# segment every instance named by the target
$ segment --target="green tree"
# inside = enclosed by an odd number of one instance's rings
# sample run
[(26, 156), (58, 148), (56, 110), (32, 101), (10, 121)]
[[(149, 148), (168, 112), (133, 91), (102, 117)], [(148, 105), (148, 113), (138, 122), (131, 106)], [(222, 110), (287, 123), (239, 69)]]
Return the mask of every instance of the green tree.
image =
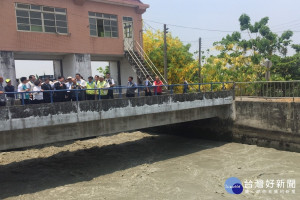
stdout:
[[(252, 24), (250, 17), (246, 14), (242, 14), (239, 19), (240, 27), (241, 32), (234, 32), (226, 36), (220, 41), (214, 43), (215, 48), (220, 52), (217, 56), (213, 56), (208, 60), (209, 68), (214, 66), (217, 68), (221, 63), (223, 71), (219, 76), (227, 76), (227, 78), (233, 81), (247, 81), (264, 80), (264, 76), (266, 69), (263, 64), (268, 59), (273, 61), (273, 59), (287, 56), (287, 50), (291, 43), (292, 31), (285, 31), (280, 35), (272, 32), (268, 25), (269, 18), (265, 17), (258, 21)], [(281, 79), (280, 74), (275, 74), (271, 77), (276, 80)], [(247, 37), (242, 37), (242, 33), (246, 33)], [(217, 82), (220, 78), (214, 78)]]
[(292, 47), (296, 52), (296, 53), (300, 53), (300, 45), (298, 44), (293, 44)]
[(275, 76), (281, 76), (283, 80), (300, 80), (300, 53), (294, 54), (296, 55), (280, 58), (282, 57), (277, 56), (273, 56), (273, 59), (272, 59), (274, 67), (271, 70), (271, 74), (273, 74)]
[(106, 75), (104, 74), (111, 72), (109, 70), (109, 66), (105, 66), (104, 68), (102, 67), (97, 68), (97, 71), (101, 74)]

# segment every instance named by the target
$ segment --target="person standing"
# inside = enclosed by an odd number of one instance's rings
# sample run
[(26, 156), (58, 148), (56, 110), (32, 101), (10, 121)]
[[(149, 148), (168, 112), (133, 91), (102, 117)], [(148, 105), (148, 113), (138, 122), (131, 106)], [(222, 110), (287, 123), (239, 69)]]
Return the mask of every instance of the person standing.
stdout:
[(27, 84), (27, 88), (31, 91), (33, 91), (34, 86), (35, 86), (34, 82), (36, 81), (36, 77), (34, 75), (30, 75), (29, 78), (29, 80)]
[[(97, 89), (101, 89), (100, 92), (101, 99), (106, 99), (108, 98), (107, 93), (108, 95), (108, 89), (106, 89), (110, 87), (110, 85), (105, 81), (103, 76), (100, 76), (99, 79), (99, 81), (97, 85)], [(99, 91), (97, 91), (96, 94), (99, 95)]]
[(43, 93), (43, 99), (45, 103), (50, 103), (51, 101), (51, 94), (50, 92), (46, 92), (44, 91), (48, 91), (52, 90), (52, 86), (50, 84), (50, 79), (48, 78), (46, 78), (44, 83), (42, 84), (41, 88), (44, 92)]
[(67, 82), (65, 83), (67, 90), (68, 88), (66, 101), (70, 101), (72, 97), (71, 96), (71, 91), (70, 91), (72, 87), (73, 83), (72, 81), (72, 77), (68, 76), (70, 77), (67, 77)]
[(72, 82), (71, 91), (72, 89), (71, 94), (71, 99), (72, 101), (76, 101), (80, 99), (79, 91), (77, 91), (81, 89), (75, 78), (72, 78)]
[[(6, 79), (6, 81), (5, 81), (7, 85), (5, 86), (4, 91), (7, 92), (15, 92), (15, 87), (11, 84), (11, 80), (10, 79)], [(7, 101), (7, 105), (9, 106), (13, 106), (15, 103), (15, 94), (6, 94)]]
[(66, 85), (64, 83), (64, 78), (65, 77), (61, 76), (59, 77), (58, 78), (58, 83), (57, 81), (54, 85), (54, 90), (58, 90), (54, 93), (54, 101), (57, 102), (63, 102), (65, 101), (66, 91), (63, 91), (59, 92), (59, 90), (66, 90)]
[(183, 93), (188, 93), (188, 88), (189, 90), (188, 85), (188, 83), (186, 79), (184, 77), (184, 81), (183, 85), (184, 83), (183, 89)]
[(97, 86), (99, 79), (99, 75), (95, 75), (94, 79), (95, 85), (96, 86)]
[(5, 93), (4, 89), (3, 82), (3, 77), (0, 77), (0, 106), (6, 106), (6, 99), (4, 91)]
[(162, 95), (162, 87), (163, 83), (158, 76), (156, 76), (156, 80), (154, 81), (153, 86), (157, 86), (158, 87), (154, 87), (154, 93), (157, 95)]
[(44, 102), (43, 99), (43, 91), (45, 90), (41, 89), (42, 82), (40, 80), (36, 80), (34, 84), (35, 84), (34, 88), (33, 89), (33, 104), (39, 104)]
[(108, 95), (107, 93), (108, 99), (114, 99), (113, 90), (114, 85), (115, 87), (115, 82), (113, 78), (111, 78), (111, 74), (110, 73), (106, 73), (106, 82), (110, 85), (110, 89), (108, 91)]
[(88, 81), (86, 87), (87, 91), (86, 89), (87, 100), (95, 100), (95, 96), (96, 92), (95, 88), (96, 88), (94, 80), (93, 82), (93, 78), (91, 75), (89, 78), (88, 76)]
[[(18, 92), (22, 92), (20, 99), (20, 100), (22, 104), (22, 99), (24, 100), (24, 104), (30, 104), (30, 97), (29, 93), (26, 93), (30, 91), (31, 90), (27, 87), (28, 85), (28, 81), (26, 77), (21, 77), (20, 82), (21, 80), (21, 82), (18, 87)], [(24, 93), (26, 94), (23, 94)]]
[[(34, 82), (36, 81), (36, 77), (34, 75), (31, 75), (27, 78), (29, 78), (29, 80), (27, 84), (27, 88), (28, 88), (30, 92), (33, 91), (34, 85), (35, 87)], [(29, 95), (31, 100), (33, 100), (33, 93), (30, 93)]]
[[(85, 79), (84, 81), (82, 77), (78, 72), (75, 77), (76, 77), (77, 84), (79, 85), (80, 89), (84, 90), (85, 88), (86, 90), (86, 83)], [(79, 97), (79, 101), (87, 99), (85, 98), (86, 94), (85, 96), (86, 93), (84, 91), (80, 91), (78, 94), (80, 98)]]
[(130, 97), (135, 97), (135, 91), (137, 86), (136, 83), (133, 82), (133, 78), (131, 75), (128, 79), (127, 87), (126, 96), (127, 97), (132, 98)]
[(149, 79), (150, 79), (150, 76), (148, 75), (146, 75), (146, 79), (144, 83), (145, 88), (146, 86), (145, 91), (145, 96), (152, 96), (151, 88), (150, 88), (152, 85)]

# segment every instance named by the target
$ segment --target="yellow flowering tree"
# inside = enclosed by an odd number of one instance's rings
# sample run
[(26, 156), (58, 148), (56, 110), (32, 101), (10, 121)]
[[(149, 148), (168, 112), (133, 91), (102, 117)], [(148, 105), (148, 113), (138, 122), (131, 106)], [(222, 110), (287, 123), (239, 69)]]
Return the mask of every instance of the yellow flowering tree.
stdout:
[[(183, 44), (178, 37), (173, 37), (170, 33), (167, 35), (168, 53), (168, 84), (182, 84), (184, 77), (189, 83), (193, 82), (197, 82), (197, 78), (198, 68), (197, 61), (193, 58), (193, 54), (189, 52), (191, 46), (190, 44), (186, 45)], [(159, 31), (153, 32), (151, 30), (147, 30), (143, 35), (143, 39), (144, 43), (143, 42), (145, 52), (147, 53), (154, 64), (158, 69), (163, 76), (164, 70), (164, 57), (163, 46), (164, 48), (163, 32)]]

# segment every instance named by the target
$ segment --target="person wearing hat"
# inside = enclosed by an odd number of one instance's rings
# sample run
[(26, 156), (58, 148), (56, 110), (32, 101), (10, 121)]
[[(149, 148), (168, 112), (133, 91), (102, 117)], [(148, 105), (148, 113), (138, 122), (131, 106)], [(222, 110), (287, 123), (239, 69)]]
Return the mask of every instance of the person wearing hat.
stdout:
[(91, 75), (89, 78), (88, 76), (88, 81), (86, 87), (87, 91), (86, 89), (87, 100), (95, 100), (95, 94), (96, 90), (93, 90), (96, 88), (95, 83), (93, 80), (93, 78)]
[[(99, 81), (97, 85), (97, 89), (101, 89), (100, 90), (100, 93), (101, 99), (106, 99), (108, 98), (107, 93), (108, 95), (108, 89), (106, 89), (110, 87), (110, 85), (105, 81), (103, 76), (100, 76), (99, 79)], [(99, 90), (97, 90), (96, 93), (98, 96), (99, 94)]]
[[(15, 92), (15, 87), (11, 84), (11, 80), (10, 79), (6, 79), (5, 81), (7, 85), (5, 86), (4, 91), (7, 92)], [(15, 103), (15, 94), (6, 94), (7, 104), (9, 106), (13, 106)]]
[(0, 77), (0, 106), (5, 106), (6, 105), (6, 101), (3, 84), (3, 77)]

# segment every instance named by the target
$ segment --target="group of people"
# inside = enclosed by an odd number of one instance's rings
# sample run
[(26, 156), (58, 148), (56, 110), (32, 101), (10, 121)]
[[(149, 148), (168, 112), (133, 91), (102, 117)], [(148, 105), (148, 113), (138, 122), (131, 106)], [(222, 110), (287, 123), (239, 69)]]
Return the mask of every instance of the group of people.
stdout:
[[(16, 91), (10, 79), (5, 80), (7, 86), (3, 86), (3, 78), (0, 76), (0, 106), (10, 105), (14, 105), (16, 98), (20, 99), (22, 104), (31, 104), (50, 103), (51, 101), (55, 102), (74, 101), (93, 100), (101, 98), (102, 99), (113, 99), (114, 97), (113, 90), (115, 86), (115, 82), (110, 73), (106, 73), (105, 77), (96, 75), (95, 77), (90, 76), (86, 82), (78, 72), (73, 79), (73, 77), (69, 77), (65, 80), (63, 76), (58, 77), (58, 80), (53, 82), (47, 77), (43, 82), (41, 79), (37, 79), (34, 75), (30, 75), (28, 80), (26, 77), (22, 77)], [(156, 95), (161, 95), (163, 83), (158, 76), (152, 84), (148, 74), (144, 83), (145, 96), (152, 96), (152, 87), (154, 88), (153, 91)], [(128, 79), (126, 94), (127, 98), (135, 97), (137, 85), (134, 81), (132, 75)], [(14, 94), (17, 90), (18, 95)]]

